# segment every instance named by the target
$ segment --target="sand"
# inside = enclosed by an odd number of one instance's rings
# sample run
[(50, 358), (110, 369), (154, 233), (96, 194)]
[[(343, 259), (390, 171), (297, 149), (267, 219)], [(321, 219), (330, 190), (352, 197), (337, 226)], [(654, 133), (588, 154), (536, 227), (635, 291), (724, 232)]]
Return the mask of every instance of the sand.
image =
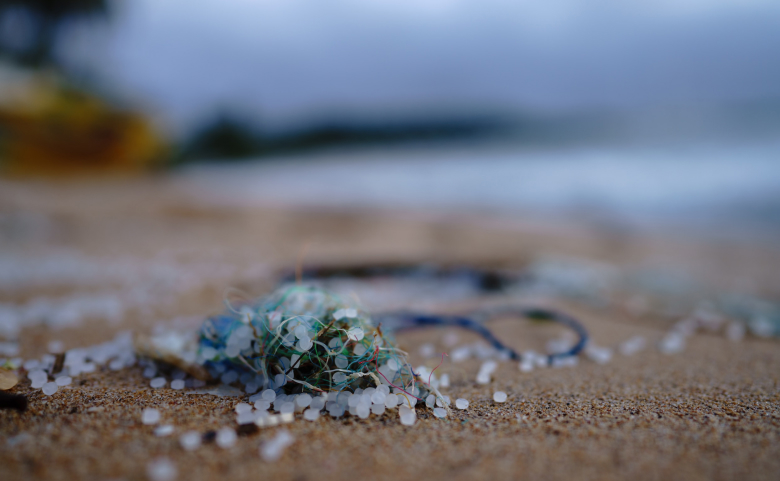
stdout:
[[(293, 479), (297, 480), (376, 479), (778, 479), (780, 472), (780, 346), (776, 341), (751, 338), (733, 343), (720, 334), (696, 334), (682, 353), (666, 356), (652, 346), (669, 327), (669, 319), (630, 316), (624, 309), (557, 302), (554, 306), (581, 318), (600, 345), (613, 346), (635, 335), (645, 336), (651, 345), (644, 351), (600, 366), (584, 359), (577, 367), (520, 372), (516, 363), (501, 363), (490, 386), (474, 383), (480, 361), (446, 362), (439, 371), (451, 374), (452, 385), (444, 394), (470, 400), (468, 411), (455, 410), (443, 421), (420, 409), (416, 426), (402, 426), (395, 411), (365, 420), (321, 418), (314, 423), (300, 419), (286, 426), (296, 441), (277, 462), (263, 462), (257, 450), (281, 428), (267, 428), (239, 438), (235, 447), (224, 451), (212, 442), (191, 453), (179, 448), (178, 435), (188, 430), (208, 431), (236, 424), (233, 408), (239, 399), (150, 388), (139, 367), (83, 375), (51, 397), (30, 388), (26, 379), (11, 391), (28, 395), (31, 407), (23, 414), (0, 410), (0, 479), (147, 479), (146, 467), (153, 458), (166, 457), (176, 465), (179, 479)], [(772, 247), (601, 231), (594, 226), (527, 223), (516, 219), (412, 213), (331, 212), (274, 208), (233, 208), (200, 206), (170, 190), (165, 182), (141, 180), (99, 184), (15, 186), (0, 196), (0, 209), (13, 219), (45, 218), (45, 227), (3, 229), (2, 252), (25, 256), (68, 249), (96, 257), (122, 255), (146, 259), (165, 251), (187, 259), (216, 259), (235, 266), (259, 265), (250, 276), (246, 273), (183, 292), (147, 315), (132, 315), (117, 326), (97, 319), (58, 331), (39, 326), (23, 331), (22, 354), (25, 358), (41, 355), (50, 339), (62, 340), (68, 348), (98, 343), (125, 329), (148, 331), (154, 324), (181, 315), (199, 317), (219, 310), (226, 283), (258, 295), (271, 287), (278, 272), (294, 265), (304, 243), (311, 242), (306, 262), (432, 261), (517, 266), (541, 254), (580, 256), (619, 264), (682, 267), (713, 285), (729, 287), (748, 280), (762, 292), (777, 295), (779, 255)], [(515, 347), (541, 349), (554, 330), (507, 318), (491, 324), (497, 334)], [(441, 329), (402, 333), (398, 343), (412, 354), (413, 363), (437, 364), (416, 354), (421, 344), (431, 342), (444, 351)], [(140, 419), (145, 406), (161, 410), (164, 423), (176, 426), (173, 436), (159, 438)], [(22, 302), (35, 296), (73, 293), (77, 288), (64, 286), (51, 293), (48, 289), (2, 292), (3, 302)], [(507, 403), (493, 403), (495, 390), (508, 392)], [(461, 343), (474, 339), (461, 332)]]

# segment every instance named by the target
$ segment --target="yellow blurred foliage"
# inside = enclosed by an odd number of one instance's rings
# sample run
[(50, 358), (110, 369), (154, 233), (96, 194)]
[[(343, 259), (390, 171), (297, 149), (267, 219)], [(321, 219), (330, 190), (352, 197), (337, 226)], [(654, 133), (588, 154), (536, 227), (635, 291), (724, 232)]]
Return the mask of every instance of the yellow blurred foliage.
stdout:
[(165, 151), (164, 142), (147, 118), (140, 114), (117, 109), (95, 96), (80, 90), (62, 86), (45, 78), (33, 76), (0, 101), (0, 173), (7, 176), (52, 176), (98, 174), (115, 174), (140, 172), (150, 169), (164, 158)]

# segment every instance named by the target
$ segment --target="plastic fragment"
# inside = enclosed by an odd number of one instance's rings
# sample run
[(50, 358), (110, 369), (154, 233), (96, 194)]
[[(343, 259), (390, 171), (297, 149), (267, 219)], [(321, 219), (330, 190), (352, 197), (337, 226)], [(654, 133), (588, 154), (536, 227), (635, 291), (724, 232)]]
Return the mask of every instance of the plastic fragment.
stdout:
[(505, 392), (501, 391), (495, 391), (493, 397), (494, 401), (500, 403), (504, 403), (507, 399), (507, 395)]

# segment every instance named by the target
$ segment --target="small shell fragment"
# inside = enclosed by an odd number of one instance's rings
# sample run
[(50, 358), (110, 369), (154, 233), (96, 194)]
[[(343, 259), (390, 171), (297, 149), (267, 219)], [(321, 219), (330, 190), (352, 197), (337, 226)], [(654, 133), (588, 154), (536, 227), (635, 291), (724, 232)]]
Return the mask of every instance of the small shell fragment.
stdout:
[(0, 368), (0, 390), (7, 390), (12, 388), (20, 381), (14, 372), (8, 369)]

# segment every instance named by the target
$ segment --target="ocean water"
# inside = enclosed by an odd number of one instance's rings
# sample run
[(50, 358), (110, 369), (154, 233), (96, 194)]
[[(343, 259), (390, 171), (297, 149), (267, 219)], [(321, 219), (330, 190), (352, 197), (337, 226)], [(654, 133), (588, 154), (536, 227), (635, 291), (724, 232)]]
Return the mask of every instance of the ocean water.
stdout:
[(196, 166), (186, 169), (181, 176), (190, 190), (204, 201), (248, 205), (286, 205), (341, 209), (374, 208), (407, 211), (425, 211), (598, 218), (634, 226), (675, 225), (706, 233), (736, 231), (772, 237), (780, 231), (780, 139), (773, 141), (722, 144), (714, 143), (682, 144), (659, 147), (637, 146), (597, 146), (559, 149), (526, 149), (515, 147), (425, 147), (324, 153), (229, 164), (223, 163)]

